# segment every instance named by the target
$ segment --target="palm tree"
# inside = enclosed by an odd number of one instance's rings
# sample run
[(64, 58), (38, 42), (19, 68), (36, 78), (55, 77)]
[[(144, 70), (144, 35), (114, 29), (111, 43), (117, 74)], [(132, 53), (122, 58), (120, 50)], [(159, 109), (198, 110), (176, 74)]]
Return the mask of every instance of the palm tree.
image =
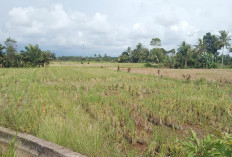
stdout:
[(199, 37), (197, 45), (194, 46), (197, 48), (198, 52), (203, 53), (205, 51), (206, 47), (205, 40), (203, 40), (200, 38)]
[(126, 51), (127, 52), (129, 57), (128, 56), (129, 62), (132, 62), (132, 58), (131, 60), (132, 56), (132, 51), (130, 47), (128, 47)]
[(222, 47), (222, 60), (221, 69), (223, 66), (223, 58), (225, 46), (227, 49), (230, 45), (229, 41), (231, 40), (231, 36), (229, 36), (229, 32), (224, 31), (226, 30), (223, 30), (219, 31), (220, 35), (218, 36), (219, 42), (218, 44), (221, 49)]
[(138, 43), (136, 46), (136, 48), (132, 51), (131, 56), (131, 58), (133, 63), (137, 63), (138, 62), (142, 51), (143, 51), (144, 47), (142, 43)]
[(184, 67), (187, 68), (188, 60), (190, 58), (192, 51), (191, 45), (186, 43), (184, 40), (179, 47), (178, 49), (178, 53), (184, 58)]
[(38, 44), (37, 44), (34, 46), (30, 44), (28, 45), (30, 46), (25, 46), (26, 51), (21, 51), (21, 55), (20, 53), (22, 61), (30, 66), (34, 67), (40, 65), (44, 66), (43, 65), (43, 61), (42, 63), (43, 57), (43, 55), (41, 49), (40, 49)]

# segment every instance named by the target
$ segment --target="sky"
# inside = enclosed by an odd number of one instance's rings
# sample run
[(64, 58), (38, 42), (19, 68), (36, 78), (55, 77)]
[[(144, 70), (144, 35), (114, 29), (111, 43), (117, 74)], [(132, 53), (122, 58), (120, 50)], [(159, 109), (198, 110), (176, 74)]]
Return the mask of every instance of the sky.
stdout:
[(53, 52), (58, 56), (91, 56), (95, 54), (106, 54), (110, 56), (119, 56), (129, 46), (133, 48), (140, 42), (147, 48), (151, 48), (149, 44), (152, 38), (160, 38), (162, 43), (162, 47), (168, 50), (175, 48), (175, 50), (182, 41), (186, 41), (191, 44), (196, 44), (198, 38), (202, 38), (207, 32), (218, 35), (218, 31), (225, 30), (232, 33), (232, 0), (0, 0), (0, 43), (3, 44), (7, 37), (11, 37), (17, 41), (18, 51), (23, 50), (26, 45), (31, 44), (38, 44), (42, 50), (49, 50)]

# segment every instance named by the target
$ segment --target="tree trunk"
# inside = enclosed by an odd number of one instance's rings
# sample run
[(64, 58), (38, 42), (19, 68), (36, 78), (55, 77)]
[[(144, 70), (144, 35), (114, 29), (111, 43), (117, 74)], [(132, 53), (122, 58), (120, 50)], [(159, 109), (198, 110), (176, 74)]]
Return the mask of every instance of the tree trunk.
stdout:
[(222, 57), (221, 70), (223, 67), (223, 58), (224, 54), (223, 56), (224, 52), (224, 48), (223, 46)]
[(185, 59), (185, 63), (184, 67), (187, 68), (187, 59)]

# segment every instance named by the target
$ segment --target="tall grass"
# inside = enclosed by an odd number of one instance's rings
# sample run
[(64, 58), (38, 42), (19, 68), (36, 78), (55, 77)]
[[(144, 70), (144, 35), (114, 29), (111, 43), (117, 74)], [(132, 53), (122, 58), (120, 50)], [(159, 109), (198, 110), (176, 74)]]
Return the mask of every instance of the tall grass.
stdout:
[(178, 146), (178, 142), (189, 136), (188, 131), (193, 130), (203, 135), (217, 131), (232, 132), (232, 100), (230, 96), (232, 92), (232, 88), (231, 84), (209, 83), (202, 81), (184, 81), (138, 74), (116, 71), (107, 68), (72, 66), (55, 66), (57, 67), (26, 69), (0, 69), (0, 125), (15, 129), (18, 128), (23, 132), (27, 132), (39, 137), (70, 148), (88, 156), (136, 156), (140, 155), (151, 156), (166, 156), (170, 155), (177, 156), (181, 156), (182, 150)]

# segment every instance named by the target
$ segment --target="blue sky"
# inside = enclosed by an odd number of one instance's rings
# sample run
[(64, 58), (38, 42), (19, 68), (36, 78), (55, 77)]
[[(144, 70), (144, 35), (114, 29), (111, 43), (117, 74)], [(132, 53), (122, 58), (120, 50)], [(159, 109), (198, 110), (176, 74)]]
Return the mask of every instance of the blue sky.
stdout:
[(177, 48), (181, 41), (185, 40), (191, 44), (196, 44), (198, 38), (202, 37), (205, 33), (209, 32), (216, 34), (223, 29), (232, 32), (232, 8), (232, 0), (196, 0), (192, 1), (174, 0), (99, 0), (87, 0), (83, 1), (79, 0), (0, 0), (0, 43), (3, 43), (6, 38), (10, 36), (18, 41), (18, 51), (22, 50), (24, 46), (30, 44), (39, 44), (43, 50), (50, 50), (59, 56), (64, 55), (92, 55), (95, 53), (106, 54), (112, 56), (117, 56), (129, 46), (133, 48), (139, 41), (149, 48), (149, 42), (154, 37), (159, 37), (162, 41), (162, 47), (168, 49)]

